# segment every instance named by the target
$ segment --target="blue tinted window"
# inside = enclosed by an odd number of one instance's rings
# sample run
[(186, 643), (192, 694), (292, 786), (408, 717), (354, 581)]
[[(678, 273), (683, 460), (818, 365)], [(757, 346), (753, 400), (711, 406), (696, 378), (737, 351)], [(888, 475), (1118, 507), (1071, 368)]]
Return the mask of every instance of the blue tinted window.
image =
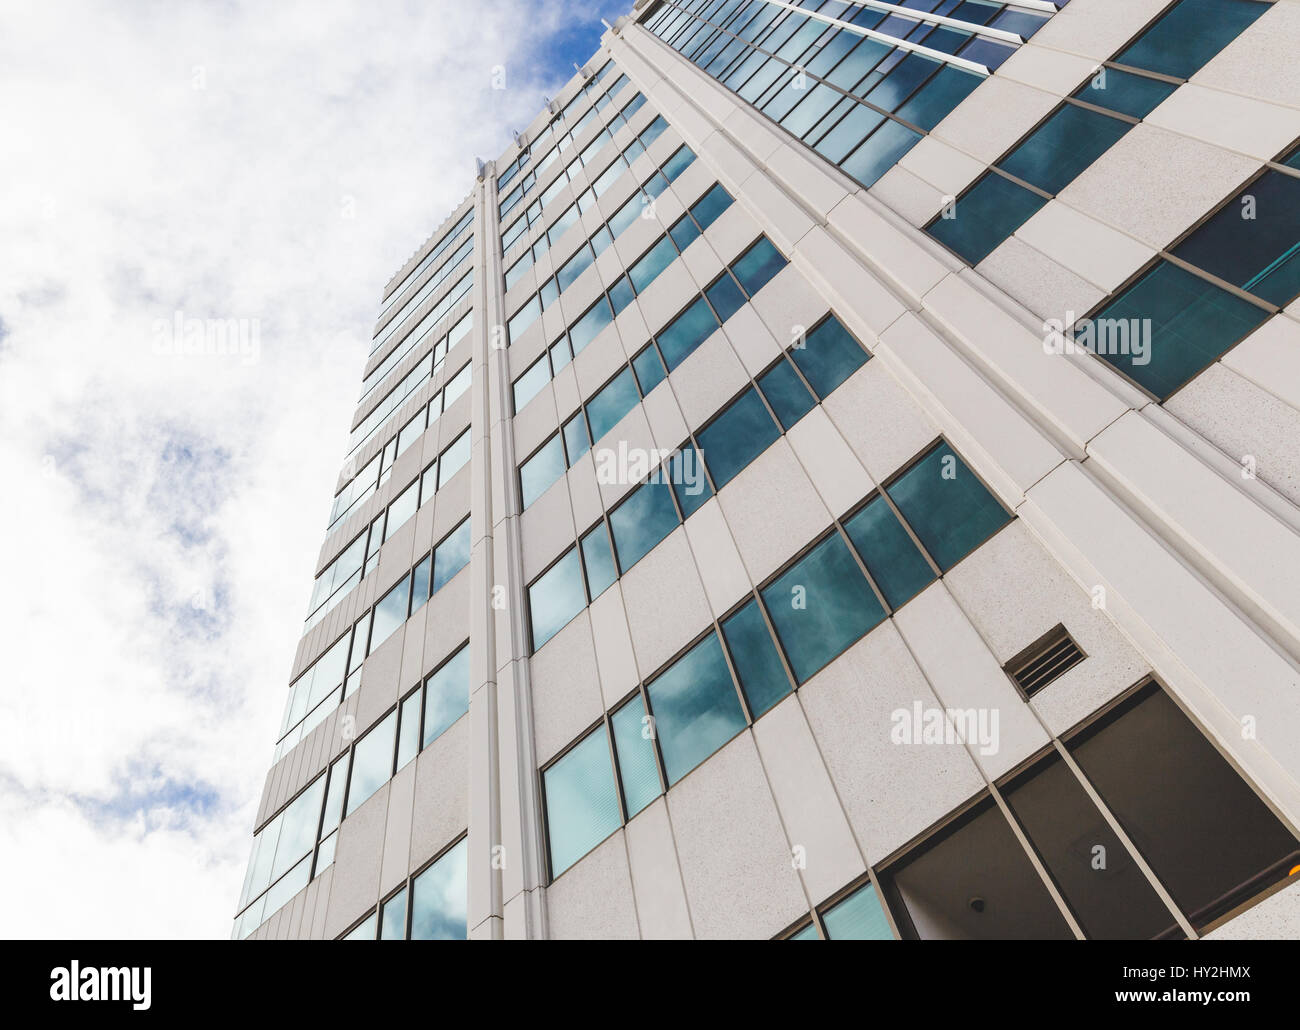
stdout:
[(579, 354), (611, 321), (613, 317), (608, 303), (603, 297), (570, 328), (569, 334), (573, 355)]
[(627, 367), (588, 401), (586, 408), (593, 438), (598, 441), (617, 424), (640, 400), (632, 368)]
[(935, 578), (934, 573), (884, 499), (877, 497), (845, 523), (845, 529), (872, 577), (892, 608), (897, 609)]
[(1135, 118), (1143, 118), (1173, 92), (1176, 86), (1170, 83), (1111, 68), (1101, 68), (1093, 78), (1073, 95), (1089, 103), (1123, 113)]
[(783, 360), (759, 378), (758, 384), (784, 429), (788, 430), (817, 403), (788, 361)]
[(952, 210), (953, 217), (940, 217), (927, 227), (927, 232), (973, 265), (978, 264), (1046, 203), (1046, 199), (990, 171), (956, 202)]
[(515, 341), (536, 319), (541, 310), (541, 306), (538, 298), (535, 294), (508, 322), (508, 337), (511, 342)]
[(666, 235), (638, 260), (631, 267), (628, 274), (637, 292), (641, 292), (677, 258), (677, 251), (673, 241)]
[(688, 518), (705, 503), (712, 494), (712, 489), (709, 484), (698, 452), (692, 444), (688, 442), (668, 460), (666, 468), (684, 518)]
[(726, 644), (753, 718), (758, 718), (791, 692), (791, 685), (757, 602), (753, 599), (723, 623), (722, 629)]
[(615, 316), (621, 313), (635, 298), (635, 293), (628, 277), (625, 275), (620, 277), (608, 291), (608, 296)]
[(514, 384), (514, 403), (516, 412), (520, 411), (550, 380), (550, 370), (544, 355), (540, 360), (536, 361)]
[(566, 467), (563, 446), (558, 433), (520, 467), (521, 498), (523, 507), (527, 508), (564, 474)]
[(711, 634), (645, 688), (649, 697), (668, 781), (670, 786), (716, 751), (745, 727), (746, 721), (716, 634)]
[(432, 589), (435, 593), (462, 569), (467, 565), (470, 559), (471, 535), (471, 521), (467, 518), (434, 549), (433, 580)]
[(864, 99), (878, 107), (891, 111), (895, 110), (924, 82), (942, 66), (939, 61), (913, 52), (899, 62), (886, 76), (865, 95)]
[(1181, 78), (1189, 78), (1271, 6), (1252, 0), (1182, 0), (1115, 59), (1116, 63), (1130, 65)]
[(983, 76), (946, 64), (911, 98), (898, 111), (899, 116), (928, 131), (933, 128), (984, 80)]
[(425, 704), (421, 748), (427, 747), (460, 718), (468, 712), (470, 691), (470, 651), (468, 646), (462, 646), (458, 652), (425, 681)]
[(790, 349), (789, 354), (819, 396), (825, 398), (867, 361), (868, 355), (843, 325), (832, 315), (806, 335), (802, 346), (796, 345)]
[(600, 595), (617, 577), (608, 535), (604, 524), (600, 523), (586, 534), (580, 542), (587, 575), (588, 594), (593, 599)]
[(786, 261), (766, 237), (762, 237), (731, 265), (731, 270), (748, 295), (752, 297), (774, 276), (786, 265)]
[(865, 186), (871, 186), (903, 157), (921, 138), (919, 134), (895, 121), (886, 121), (840, 165), (844, 171)]
[(590, 440), (587, 427), (582, 411), (580, 410), (563, 425), (563, 433), (568, 462), (570, 466), (590, 448)]
[(863, 105), (854, 105), (847, 115), (818, 141), (814, 145), (816, 150), (833, 163), (838, 164), (861, 143), (863, 139), (883, 121), (885, 116)]
[(732, 277), (724, 272), (721, 277), (706, 290), (706, 294), (720, 322), (724, 323), (741, 307), (746, 303), (746, 298)]
[[(1268, 171), (1172, 251), (1175, 255), (1220, 278), (1279, 306), (1285, 306), (1300, 293), (1300, 180), (1282, 173)], [(1244, 217), (1248, 210), (1242, 201), (1247, 197), (1252, 198), (1251, 218)]]
[(632, 818), (662, 793), (654, 750), (643, 701), (638, 694), (613, 714), (611, 718), (620, 774), (628, 817)]
[(714, 483), (719, 490), (777, 439), (780, 432), (757, 392), (752, 387), (730, 404), (709, 426), (695, 434)]
[(591, 850), (621, 825), (621, 817), (606, 731), (602, 724), (543, 773), (552, 875), (558, 876)]
[(669, 234), (679, 251), (684, 251), (700, 234), (699, 228), (689, 215), (683, 215), (669, 228)]
[(594, 256), (590, 247), (584, 246), (560, 269), (556, 277), (561, 290), (568, 288), (594, 261)]
[(691, 207), (690, 212), (701, 229), (707, 229), (733, 202), (729, 193), (719, 184), (715, 184), (707, 193)]
[(672, 181), (693, 162), (695, 155), (688, 147), (682, 145), (668, 161), (664, 163), (662, 170), (667, 178)]
[(407, 618), (410, 577), (406, 576), (376, 604), (374, 609), (370, 647), (372, 652), (403, 624)]
[(839, 533), (833, 533), (760, 593), (798, 681), (802, 684), (881, 620), (885, 614)]
[(669, 372), (679, 365), (706, 339), (718, 328), (718, 323), (705, 298), (700, 297), (662, 331), (656, 339)]
[(414, 878), (412, 886), (410, 939), (415, 940), (467, 940), (467, 840), (463, 839), (428, 868)]
[(941, 570), (946, 572), (971, 551), (990, 537), (1010, 520), (1010, 516), (946, 443), (941, 443), (885, 489)]
[(1166, 261), (1160, 262), (1093, 317), (1094, 337), (1100, 337), (1104, 328), (1107, 340), (1093, 340), (1099, 355), (1162, 400), (1208, 366), (1269, 316), (1267, 312)]
[(354, 750), (346, 811), (349, 815), (380, 788), (392, 776), (396, 740), (397, 712), (393, 711), (358, 741)]
[(432, 555), (427, 555), (417, 566), (412, 574), (411, 609), (412, 613), (420, 608), (427, 600), (431, 593), (430, 587), (431, 579)]
[(573, 548), (529, 588), (529, 602), (531, 618), (533, 650), (537, 650), (586, 606), (587, 601), (583, 588), (581, 566), (577, 548)]
[(1129, 123), (1067, 103), (1051, 116), (1021, 144), (998, 164), (1005, 171), (1050, 193), (1057, 193), (1130, 129)]
[(678, 525), (678, 519), (668, 484), (652, 481), (639, 486), (609, 516), (619, 566), (624, 573), (662, 540)]
[(822, 914), (823, 922), (829, 940), (894, 940), (893, 935), (873, 884), (867, 884)]
[(646, 347), (633, 359), (632, 364), (643, 396), (647, 396), (666, 376), (662, 363), (654, 346), (650, 345)]

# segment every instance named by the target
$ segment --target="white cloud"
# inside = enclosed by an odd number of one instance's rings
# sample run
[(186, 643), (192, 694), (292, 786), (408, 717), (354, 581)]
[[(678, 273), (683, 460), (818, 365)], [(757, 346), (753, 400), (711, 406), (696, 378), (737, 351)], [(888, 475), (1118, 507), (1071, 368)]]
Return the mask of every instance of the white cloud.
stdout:
[[(569, 17), (595, 17), (578, 1), (442, 3), (30, 5), (8, 11), (0, 38), (0, 95), (7, 97), (0, 151), (0, 463), (0, 640), (0, 873), (11, 887), (4, 922), (10, 936), (221, 936), (228, 935), (259, 796), (382, 285), (471, 188), (474, 156), (494, 157), (568, 75), (539, 61), (536, 48)], [(180, 311), (187, 317), (258, 320), (259, 358), (155, 354), (154, 329)], [(509, 90), (490, 90), (492, 66), (505, 65)]]

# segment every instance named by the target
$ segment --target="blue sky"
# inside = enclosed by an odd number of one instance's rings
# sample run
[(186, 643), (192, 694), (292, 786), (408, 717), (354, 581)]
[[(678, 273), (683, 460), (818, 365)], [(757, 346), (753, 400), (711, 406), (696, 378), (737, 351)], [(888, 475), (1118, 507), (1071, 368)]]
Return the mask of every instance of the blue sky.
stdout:
[[(602, 26), (631, 6), (556, 0), (234, 2), (218, 5), (27, 4), (6, 12), (0, 38), (0, 94), (16, 98), (0, 138), (0, 326), (0, 473), (9, 503), (1, 506), (0, 619), (11, 641), (0, 699), (0, 847), (9, 881), (25, 884), (5, 906), (9, 935), (48, 937), (227, 936), (252, 829), (381, 291), (388, 279), (471, 189), (474, 157), (493, 158), (595, 50)], [(176, 318), (241, 323), (243, 349), (190, 354), (172, 345)], [(505, 66), (507, 89), (490, 88), (495, 67)]]

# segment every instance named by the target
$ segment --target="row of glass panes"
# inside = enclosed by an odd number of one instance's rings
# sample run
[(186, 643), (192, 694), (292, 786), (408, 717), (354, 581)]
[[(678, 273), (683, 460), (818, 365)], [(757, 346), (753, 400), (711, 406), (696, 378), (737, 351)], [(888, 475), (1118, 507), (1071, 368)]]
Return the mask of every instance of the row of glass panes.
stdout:
[[(369, 373), (364, 376), (361, 395), (357, 405), (364, 403), (369, 396), (382, 382), (392, 369), (418, 346), (424, 343), (431, 334), (427, 332), (423, 334), (413, 334), (405, 338), (402, 344), (394, 349)], [(472, 309), (450, 329), (448, 333), (439, 340), (434, 348), (436, 365), (440, 359), (439, 350), (443, 357), (452, 345), (464, 336), (472, 326), (473, 313)]]
[[(732, 202), (730, 195), (718, 184), (714, 184), (650, 247), (629, 265), (627, 272), (603, 293), (610, 303), (615, 317), (685, 250)], [(634, 195), (561, 268), (555, 277), (545, 279), (537, 293), (530, 297), (509, 320), (507, 339), (512, 343), (534, 322), (541, 312), (557, 301), (561, 292), (575, 281), (611, 243), (614, 236), (639, 219), (656, 217), (653, 205), (647, 206), (642, 197)], [(658, 196), (668, 184), (667, 176), (662, 176), (663, 182), (654, 196)]]
[[(418, 363), (374, 406), (352, 430), (349, 435), (349, 457), (362, 447), (414, 390), (421, 386), (431, 376), (438, 357), (431, 347), (429, 360)], [(416, 337), (416, 343), (407, 349), (412, 349), (427, 340), (438, 322), (450, 312), (450, 308), (438, 318), (432, 321), (428, 330)], [(468, 332), (473, 323), (460, 319), (454, 327), (458, 332)], [(452, 344), (450, 331), (447, 337), (449, 348)], [(472, 278), (472, 273), (465, 278)]]
[[(610, 86), (608, 90), (599, 92), (592, 104), (571, 128), (565, 129), (557, 139), (556, 143), (516, 185), (499, 201), (499, 217), (502, 219), (529, 194), (536, 185), (539, 177), (578, 139), (586, 128), (605, 107), (609, 106), (628, 83), (626, 75), (621, 75)], [(637, 94), (621, 113), (624, 120), (631, 117), (644, 101), (644, 97)], [(591, 88), (591, 84), (585, 84), (581, 92), (565, 107), (567, 111), (586, 96)], [(556, 127), (562, 119), (567, 125), (567, 117), (564, 111), (551, 124)], [(499, 182), (498, 189), (504, 188)]]
[[(400, 341), (412, 334), (419, 341), (436, 326), (468, 292), (473, 283), (473, 269), (472, 264), (432, 308), (423, 316), (413, 329), (409, 325), (416, 316), (418, 307), (399, 321), (394, 318), (373, 342), (370, 354), (378, 352), (392, 339)], [(422, 305), (431, 293), (419, 298)], [(464, 266), (463, 261), (456, 270)]]
[(1011, 516), (943, 440), (891, 479), (723, 619), (542, 771), (552, 877), (558, 875), (796, 688), (808, 680), (928, 584), (947, 571), (1011, 520)]
[[(569, 227), (576, 223), (580, 216), (594, 207), (598, 198), (614, 184), (639, 156), (646, 151), (668, 126), (662, 116), (657, 116), (628, 146), (623, 152), (617, 154), (586, 190), (550, 224), (529, 247), (522, 250), (505, 271), (505, 281), (507, 290), (553, 246), (557, 244)], [(520, 231), (510, 240), (512, 245), (521, 235)], [(653, 173), (646, 184), (655, 179)], [(503, 255), (509, 248), (503, 247)]]
[(391, 335), (394, 329), (401, 326), (417, 308), (436, 292), (439, 287), (458, 271), (464, 262), (470, 258), (473, 250), (473, 235), (471, 234), (444, 263), (402, 306), (396, 315), (386, 322), (381, 318), (376, 334), (376, 342), (372, 343), (371, 353), (378, 349)]
[(459, 239), (461, 234), (473, 224), (474, 208), (471, 206), (452, 228), (446, 233), (413, 270), (404, 277), (385, 298), (384, 307), (380, 317), (384, 316), (398, 300), (399, 296), (407, 284), (415, 280), (453, 244)]
[[(409, 430), (417, 422), (422, 430), (434, 424), (440, 416), (468, 387), (471, 374), (468, 362), (394, 437), (390, 439), (356, 476), (349, 480), (333, 499), (327, 533), (385, 482), (395, 457), (414, 439)], [(449, 335), (438, 342), (431, 354), (430, 378), (436, 375), (450, 350), (472, 328), (472, 313), (457, 323)], [(373, 429), (363, 444), (382, 426), (381, 421)], [(411, 394), (408, 390), (403, 396), (403, 400)]]
[[(304, 738), (359, 687), (362, 661), (377, 647), (385, 641), (468, 562), (470, 545), (469, 519), (466, 518), (412, 568), (411, 572), (395, 585), (291, 685), (282, 724), (283, 733), (276, 747), (273, 761), (277, 761)], [(435, 472), (432, 464), (420, 480), (422, 490)]]
[[(615, 114), (585, 148), (575, 156), (540, 196), (535, 199), (513, 222), (502, 230), (502, 255), (507, 254), (512, 246), (531, 228), (542, 223), (544, 210), (566, 185), (585, 176), (586, 167), (596, 162), (619, 129), (629, 125), (632, 118), (645, 102), (644, 96), (638, 92), (622, 110)], [(624, 161), (629, 165), (642, 150), (635, 139), (623, 153)], [(642, 132), (642, 146), (649, 146)], [(617, 157), (610, 164), (618, 164)]]
[[(499, 193), (504, 191), (517, 174), (525, 168), (537, 153), (543, 152), (543, 145), (550, 139), (556, 128), (565, 122), (575, 104), (590, 94), (592, 88), (600, 83), (616, 66), (612, 60), (606, 62), (599, 70), (592, 74), (583, 87), (558, 115), (553, 118), (541, 129), (533, 140), (526, 144), (521, 144), (521, 150), (515, 160), (509, 164), (498, 177), (497, 187)], [(551, 151), (544, 151), (548, 159)]]
[[(467, 427), (425, 469), (421, 476), (411, 482), (316, 578), (304, 634), (321, 622), (346, 593), (377, 566), (381, 547), (391, 534), (421, 506), (433, 497), (434, 493), (468, 462), (471, 450), (470, 431)], [(408, 442), (425, 430), (421, 422), (427, 409), (422, 409), (403, 431), (409, 430)]]
[[(867, 360), (866, 352), (831, 314), (798, 346), (779, 359), (758, 378), (758, 386), (746, 389), (696, 433), (689, 437), (647, 481), (636, 488), (529, 587), (527, 596), (534, 652), (749, 464)], [(574, 462), (573, 423), (581, 424), (581, 411), (537, 457), (556, 451), (553, 461), (562, 475), (565, 447)], [(922, 585), (929, 580), (916, 578), (924, 573), (910, 568), (893, 570), (883, 577), (891, 603), (901, 603), (904, 571), (913, 578), (906, 586)], [(528, 477), (543, 473), (527, 469)], [(707, 447), (707, 463), (700, 458)], [(626, 370), (614, 382), (630, 375)]]
[(464, 644), (329, 765), (328, 772), (320, 775), (255, 835), (234, 935), (245, 937), (331, 863), (341, 822), (469, 710), (469, 647)]
[(973, 265), (979, 263), (1044, 205), (1070, 183), (1267, 9), (1259, 0), (1180, 0), (1094, 74), (994, 165), (927, 226), (927, 232)]
[[(565, 267), (577, 260), (582, 249), (600, 248), (593, 252), (598, 254), (645, 210), (653, 210), (652, 203), (695, 159), (694, 153), (683, 145), (635, 189), (629, 198), (610, 219), (594, 230), (579, 252), (567, 259)], [(508, 291), (563, 235), (581, 216), (594, 207), (597, 200), (630, 167), (624, 158), (614, 161), (577, 200), (557, 219), (556, 223), (515, 261), (505, 273), (505, 287)], [(659, 136), (660, 128), (649, 141)], [(651, 126), (661, 123), (661, 118)]]

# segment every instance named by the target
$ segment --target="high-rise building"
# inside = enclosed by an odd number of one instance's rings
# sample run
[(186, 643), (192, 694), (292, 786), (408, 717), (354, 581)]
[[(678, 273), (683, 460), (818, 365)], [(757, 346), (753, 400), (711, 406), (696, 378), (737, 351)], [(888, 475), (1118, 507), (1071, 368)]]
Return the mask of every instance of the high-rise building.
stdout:
[(1300, 17), (1296, 0), (863, 0), (664, 0), (641, 3), (603, 35), (599, 51), (497, 161), (481, 162), (471, 194), (387, 285), (260, 812), (236, 937), (1175, 938), (1300, 935)]

